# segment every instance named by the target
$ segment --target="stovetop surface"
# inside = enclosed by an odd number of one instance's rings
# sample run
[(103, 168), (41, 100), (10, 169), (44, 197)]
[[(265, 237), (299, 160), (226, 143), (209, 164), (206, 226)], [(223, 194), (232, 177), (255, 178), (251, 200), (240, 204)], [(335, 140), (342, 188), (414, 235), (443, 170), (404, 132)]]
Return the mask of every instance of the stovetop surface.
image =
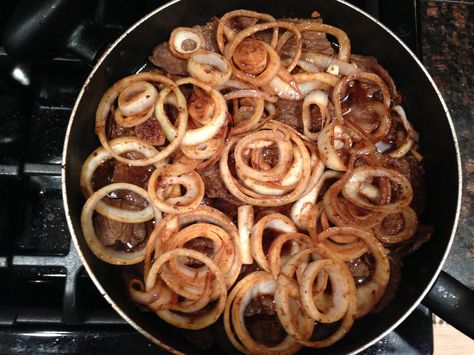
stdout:
[[(0, 197), (0, 332), (0, 354), (45, 353), (92, 353), (115, 354), (119, 348), (119, 353), (156, 353), (161, 351), (132, 328), (114, 312), (97, 291), (82, 266), (70, 238), (63, 208), (60, 182), (62, 146), (71, 108), (91, 68), (66, 53), (44, 64), (32, 66), (19, 65), (11, 60), (0, 46)], [(411, 316), (394, 331), (363, 353), (368, 354), (393, 354), (397, 353), (428, 354), (432, 352), (432, 336), (431, 313), (420, 305)], [(351, 2), (366, 10), (394, 30), (419, 55), (416, 1), (405, 1), (403, 7), (398, 1), (356, 0)], [(132, 9), (125, 0), (113, 1), (100, 0), (103, 10), (104, 27), (111, 37), (117, 36), (139, 18), (164, 1), (134, 0)], [(0, 30), (14, 7), (16, 1), (3, 1), (0, 5)], [(29, 85), (23, 85), (12, 77), (29, 78)]]

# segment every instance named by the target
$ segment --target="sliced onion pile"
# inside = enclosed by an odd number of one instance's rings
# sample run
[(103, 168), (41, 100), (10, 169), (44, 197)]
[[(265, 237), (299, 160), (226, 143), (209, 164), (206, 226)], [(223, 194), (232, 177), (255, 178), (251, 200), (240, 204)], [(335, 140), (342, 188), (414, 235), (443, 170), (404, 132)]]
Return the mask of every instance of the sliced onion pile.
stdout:
[[(392, 101), (393, 83), (351, 60), (351, 41), (345, 32), (318, 20), (276, 19), (270, 15), (246, 10), (236, 10), (225, 14), (207, 34), (208, 26), (178, 27), (172, 32), (167, 45), (161, 48), (181, 69), (182, 75), (167, 73), (166, 67), (129, 76), (118, 81), (104, 93), (96, 111), (95, 130), (101, 144), (84, 162), (80, 182), (86, 200), (80, 217), (84, 238), (93, 253), (104, 262), (117, 265), (139, 264), (136, 275), (128, 283), (128, 292), (135, 302), (146, 307), (166, 322), (180, 328), (195, 330), (209, 327), (222, 316), (226, 333), (237, 351), (255, 354), (291, 354), (305, 346), (319, 348), (332, 345), (348, 332), (355, 320), (371, 312), (383, 297), (390, 278), (389, 249), (416, 236), (419, 221), (413, 199), (417, 192), (412, 185), (413, 177), (403, 169), (411, 158), (422, 160), (417, 150), (418, 136), (399, 101)], [(103, 244), (97, 222), (98, 217), (127, 232), (147, 225), (146, 237), (137, 248), (126, 250)], [(273, 318), (275, 328), (281, 326), (281, 341), (269, 345), (253, 334), (250, 317), (256, 314)], [(351, 265), (355, 262), (365, 262), (369, 273), (361, 283)], [(320, 327), (338, 322), (335, 330), (322, 339), (312, 337)], [(139, 182), (133, 176), (134, 168), (148, 171)], [(325, 40), (326, 34), (337, 39), (337, 52)], [(99, 176), (109, 182), (104, 186), (94, 181)], [(322, 42), (308, 43), (318, 37)]]

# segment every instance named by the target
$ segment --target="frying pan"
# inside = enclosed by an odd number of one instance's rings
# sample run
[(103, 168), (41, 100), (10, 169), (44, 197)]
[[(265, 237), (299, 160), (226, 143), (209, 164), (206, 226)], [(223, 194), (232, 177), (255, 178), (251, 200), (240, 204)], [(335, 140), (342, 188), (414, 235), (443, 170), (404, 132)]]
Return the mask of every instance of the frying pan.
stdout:
[[(415, 55), (388, 29), (375, 19), (344, 1), (312, 0), (281, 0), (277, 1), (249, 0), (224, 1), (220, 0), (175, 0), (159, 8), (140, 20), (115, 41), (98, 60), (80, 92), (71, 115), (64, 146), (62, 183), (65, 210), (72, 238), (87, 271), (101, 293), (117, 312), (140, 332), (154, 342), (170, 351), (193, 353), (201, 351), (184, 339), (180, 330), (166, 324), (152, 313), (140, 311), (129, 298), (119, 269), (96, 258), (89, 249), (82, 235), (80, 217), (84, 200), (79, 183), (82, 163), (99, 144), (94, 132), (95, 111), (102, 95), (116, 80), (140, 70), (155, 45), (167, 39), (172, 29), (179, 26), (190, 26), (207, 22), (211, 16), (220, 16), (230, 10), (242, 8), (269, 13), (275, 17), (308, 17), (313, 10), (319, 11), (326, 23), (339, 27), (349, 35), (354, 53), (376, 56), (393, 77), (404, 98), (403, 105), (420, 136), (420, 152), (424, 157), (423, 164), (426, 171), (427, 207), (422, 219), (423, 223), (433, 225), (434, 233), (430, 241), (414, 254), (404, 258), (400, 287), (393, 301), (382, 311), (357, 320), (348, 335), (327, 349), (318, 349), (318, 354), (355, 353), (374, 343), (401, 323), (420, 302), (432, 307), (433, 311), (473, 338), (474, 326), (465, 315), (474, 314), (474, 303), (471, 291), (444, 273), (439, 276), (453, 239), (460, 209), (461, 169), (459, 150), (452, 122), (445, 104), (434, 82)], [(213, 348), (206, 352), (229, 353), (233, 350), (217, 331)], [(5, 39), (7, 49), (22, 55), (18, 37), (14, 40)], [(91, 59), (96, 52), (88, 50), (95, 44), (86, 43), (85, 57)], [(303, 353), (312, 351), (304, 348)]]

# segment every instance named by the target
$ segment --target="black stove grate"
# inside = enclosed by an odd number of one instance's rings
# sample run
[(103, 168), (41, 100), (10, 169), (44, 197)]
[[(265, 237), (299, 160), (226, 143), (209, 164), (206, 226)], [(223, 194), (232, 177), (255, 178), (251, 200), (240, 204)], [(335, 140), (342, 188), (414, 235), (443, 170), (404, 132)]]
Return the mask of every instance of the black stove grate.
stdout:
[[(133, 329), (113, 311), (96, 289), (81, 264), (68, 232), (61, 194), (61, 155), (65, 131), (74, 101), (90, 69), (79, 61), (66, 55), (41, 65), (29, 67), (12, 62), (0, 46), (0, 277), (0, 354), (39, 353), (118, 353), (156, 353), (160, 350)], [(386, 354), (398, 353), (427, 354), (432, 352), (431, 313), (421, 305), (402, 325), (364, 353), (369, 354), (381, 353)], [(406, 1), (402, 4), (397, 1), (353, 0), (354, 4), (366, 10), (393, 29), (419, 55), (416, 1)], [(112, 1), (100, 0), (96, 19), (112, 37), (117, 36), (136, 20), (164, 1), (135, 0), (132, 10), (124, 0)], [(14, 7), (14, 2), (4, 1), (0, 6), (0, 32), (8, 14)]]

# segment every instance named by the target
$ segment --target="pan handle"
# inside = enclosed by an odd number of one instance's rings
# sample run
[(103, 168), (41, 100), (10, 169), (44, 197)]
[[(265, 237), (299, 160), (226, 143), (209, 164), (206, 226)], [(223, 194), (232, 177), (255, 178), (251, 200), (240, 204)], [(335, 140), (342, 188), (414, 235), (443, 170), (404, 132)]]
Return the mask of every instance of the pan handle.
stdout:
[(40, 1), (34, 0), (21, 0), (7, 22), (3, 34), (3, 46), (10, 57), (22, 63), (31, 64), (41, 63), (52, 58), (65, 48), (85, 62), (92, 64), (103, 47), (107, 40), (102, 30), (93, 20), (94, 14), (101, 2), (96, 0), (44, 0)]
[(474, 292), (466, 286), (442, 270), (440, 275), (431, 289), (422, 302), (426, 306), (431, 309), (432, 312), (468, 336), (474, 339), (474, 324), (472, 317), (474, 314)]

